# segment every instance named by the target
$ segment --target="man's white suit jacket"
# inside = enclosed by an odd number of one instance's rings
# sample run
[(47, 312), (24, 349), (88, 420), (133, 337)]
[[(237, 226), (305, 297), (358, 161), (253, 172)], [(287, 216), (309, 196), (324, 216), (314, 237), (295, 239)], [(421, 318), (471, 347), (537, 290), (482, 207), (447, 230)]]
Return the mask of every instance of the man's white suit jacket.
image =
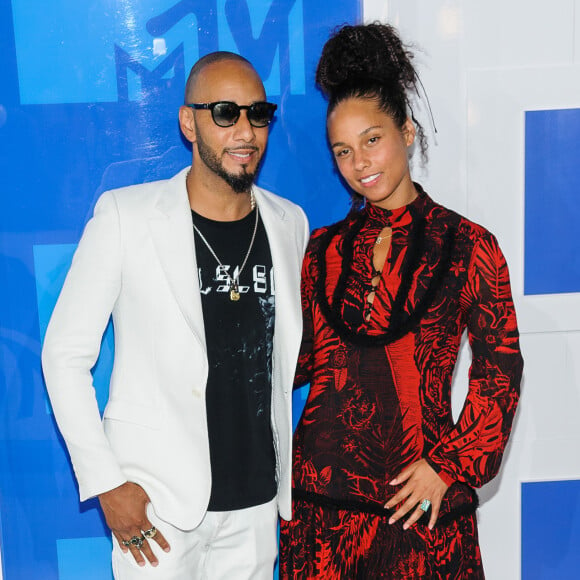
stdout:
[[(205, 398), (208, 365), (191, 214), (186, 187), (187, 167), (171, 179), (109, 191), (101, 196), (83, 234), (47, 330), (42, 357), (44, 375), (56, 419), (69, 451), (83, 501), (131, 480), (145, 488), (159, 517), (184, 530), (196, 528), (205, 514), (210, 494), (211, 478)], [(291, 202), (256, 187), (254, 192), (269, 242), (273, 262), (276, 304), (272, 375), (272, 427), (276, 457), (279, 514), (286, 519), (291, 518), (291, 394), (302, 329), (300, 298), (300, 269), (309, 231), (305, 213)], [(97, 406), (91, 371), (99, 354), (102, 336), (112, 313), (115, 341), (115, 355), (108, 402), (102, 421)]]

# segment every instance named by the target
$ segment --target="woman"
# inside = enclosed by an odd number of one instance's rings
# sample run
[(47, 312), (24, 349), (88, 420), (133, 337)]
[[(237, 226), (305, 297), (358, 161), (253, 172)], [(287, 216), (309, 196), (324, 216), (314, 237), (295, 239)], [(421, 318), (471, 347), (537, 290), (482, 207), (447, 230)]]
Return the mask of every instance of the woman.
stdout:
[[(517, 404), (522, 361), (506, 263), (494, 237), (488, 231), (434, 202), (411, 178), (407, 150), (417, 138), (423, 155), (425, 143), (422, 127), (409, 119), (409, 96), (418, 81), (410, 53), (402, 44), (395, 30), (388, 25), (344, 26), (326, 43), (317, 71), (317, 83), (328, 97), (327, 136), (340, 173), (353, 193), (353, 209), (342, 222), (313, 232), (304, 262), (302, 293), (305, 332), (295, 385), (311, 383), (309, 398), (295, 434), (293, 521), (282, 523), (280, 564), (281, 578), (319, 579), (408, 578), (483, 579), (476, 520), (477, 497), (473, 490), (497, 475)], [(460, 419), (455, 424), (451, 412), (450, 388), (461, 337), (466, 327), (472, 351), (469, 391)]]

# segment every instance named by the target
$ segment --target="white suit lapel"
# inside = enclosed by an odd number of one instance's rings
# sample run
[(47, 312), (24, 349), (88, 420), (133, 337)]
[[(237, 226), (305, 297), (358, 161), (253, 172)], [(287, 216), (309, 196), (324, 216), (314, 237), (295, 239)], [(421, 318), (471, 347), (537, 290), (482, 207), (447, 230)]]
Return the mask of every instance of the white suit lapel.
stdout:
[(191, 215), (185, 180), (188, 167), (167, 182), (166, 187), (161, 191), (153, 214), (149, 221), (150, 229), (156, 251), (160, 262), (174, 296), (189, 326), (200, 342), (201, 346), (205, 349), (205, 336), (194, 241)]

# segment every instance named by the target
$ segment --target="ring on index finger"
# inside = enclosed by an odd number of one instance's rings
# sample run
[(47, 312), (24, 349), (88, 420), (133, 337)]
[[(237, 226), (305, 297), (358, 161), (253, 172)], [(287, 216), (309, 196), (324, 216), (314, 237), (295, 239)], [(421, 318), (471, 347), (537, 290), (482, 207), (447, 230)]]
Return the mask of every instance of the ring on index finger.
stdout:
[(148, 539), (151, 539), (155, 537), (157, 533), (157, 530), (155, 526), (150, 527), (152, 528), (143, 531), (143, 536)]

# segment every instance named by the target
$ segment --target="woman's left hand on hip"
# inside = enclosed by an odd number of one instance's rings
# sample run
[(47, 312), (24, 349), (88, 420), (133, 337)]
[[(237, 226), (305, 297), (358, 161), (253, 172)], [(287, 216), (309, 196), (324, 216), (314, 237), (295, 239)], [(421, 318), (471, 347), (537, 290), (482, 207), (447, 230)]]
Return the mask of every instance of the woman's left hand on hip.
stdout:
[(403, 528), (407, 529), (415, 523), (430, 508), (429, 529), (433, 529), (437, 520), (442, 500), (447, 490), (448, 486), (428, 463), (425, 459), (420, 459), (401, 472), (397, 477), (389, 482), (390, 485), (406, 484), (385, 504), (385, 508), (391, 509), (399, 507), (389, 520), (389, 524), (393, 524), (407, 514), (411, 514), (403, 524)]

